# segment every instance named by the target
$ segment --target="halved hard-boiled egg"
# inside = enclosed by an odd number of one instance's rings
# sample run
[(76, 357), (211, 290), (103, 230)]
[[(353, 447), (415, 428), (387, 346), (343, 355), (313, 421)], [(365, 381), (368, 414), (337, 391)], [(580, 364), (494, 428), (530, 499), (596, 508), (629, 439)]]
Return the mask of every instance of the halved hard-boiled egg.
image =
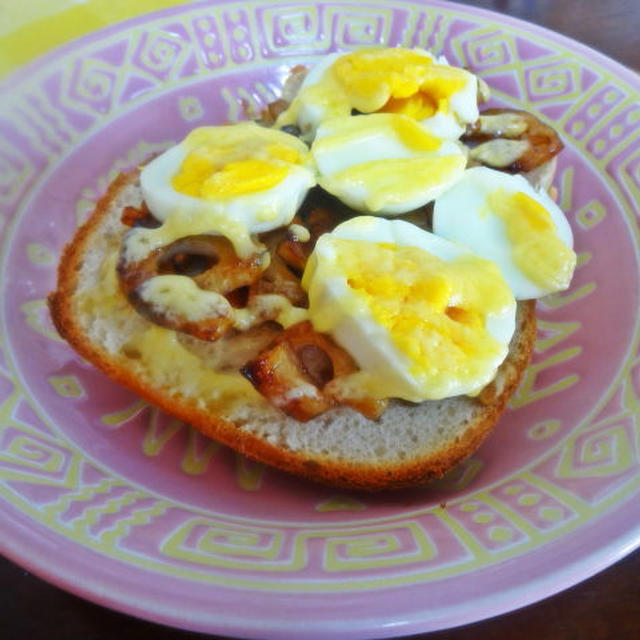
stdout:
[(311, 69), (291, 105), (277, 120), (277, 126), (297, 124), (307, 138), (313, 138), (319, 125), (326, 119), (351, 115), (353, 110), (362, 113), (386, 112), (402, 114), (429, 125), (433, 132), (441, 137), (456, 138), (463, 133), (465, 125), (476, 121), (478, 117), (476, 77), (468, 71), (448, 65), (444, 58), (436, 58), (426, 51), (419, 49), (373, 47), (344, 54), (333, 54)]
[(181, 142), (150, 162), (141, 172), (140, 181), (144, 200), (155, 217), (164, 223), (159, 229), (137, 229), (126, 239), (129, 260), (137, 259), (156, 246), (161, 246), (182, 236), (204, 233), (215, 233), (226, 236), (233, 244), (239, 256), (244, 257), (256, 251), (251, 235), (271, 230), (289, 223), (308, 191), (316, 182), (312, 159), (306, 145), (296, 137), (275, 129), (268, 129), (249, 122), (233, 125), (196, 128)]
[(466, 156), (459, 142), (437, 138), (426, 127), (406, 115), (385, 113), (357, 116), (349, 116), (328, 120), (320, 126), (311, 150), (319, 175), (318, 181), (323, 188), (353, 208), (361, 211), (385, 214), (405, 213), (429, 202), (453, 185), (461, 176), (466, 165)]
[(535, 190), (525, 178), (519, 175), (513, 175), (484, 167), (475, 167), (465, 171), (461, 179), (449, 190), (436, 200), (433, 215), (433, 231), (438, 235), (466, 246), (475, 253), (493, 261), (498, 265), (517, 299), (531, 299), (568, 288), (576, 263), (571, 228), (563, 212), (545, 192)]
[(397, 397), (415, 402), (477, 392), (493, 379), (497, 368), (506, 356), (515, 325), (516, 301), (496, 265), (405, 221), (362, 216), (346, 221), (319, 239), (304, 272), (302, 284), (309, 294), (309, 317), (317, 331), (331, 334), (336, 341), (354, 357), (362, 371), (331, 382), (336, 393), (382, 398)]

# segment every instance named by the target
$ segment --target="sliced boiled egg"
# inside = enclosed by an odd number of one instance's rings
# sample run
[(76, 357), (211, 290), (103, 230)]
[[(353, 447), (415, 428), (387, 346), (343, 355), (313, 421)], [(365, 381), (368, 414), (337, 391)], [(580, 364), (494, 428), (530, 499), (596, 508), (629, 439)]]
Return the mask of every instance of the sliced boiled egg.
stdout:
[(418, 122), (402, 114), (379, 113), (333, 119), (321, 124), (311, 150), (319, 173), (318, 183), (326, 190), (354, 209), (367, 212), (393, 215), (407, 212), (431, 201), (455, 183), (463, 173), (466, 165), (466, 155), (457, 141), (439, 139)]
[(564, 214), (545, 192), (535, 190), (525, 178), (484, 167), (475, 167), (465, 171), (463, 177), (449, 190), (436, 200), (433, 217), (433, 230), (437, 235), (462, 244), (478, 255), (494, 261), (499, 267), (517, 299), (531, 299), (568, 288), (576, 263), (571, 228)]
[(204, 127), (193, 130), (183, 141), (150, 162), (141, 172), (140, 181), (144, 200), (154, 216), (164, 223), (159, 229), (135, 229), (127, 239), (128, 259), (138, 259), (154, 248), (186, 235), (205, 233), (217, 233), (225, 236), (233, 243), (237, 254), (244, 257), (254, 252), (256, 246), (250, 236), (289, 224), (308, 191), (316, 182), (312, 159), (306, 145), (297, 138), (278, 130), (261, 127), (253, 123), (246, 122), (228, 126)]
[(498, 366), (506, 356), (515, 325), (516, 303), (510, 290), (495, 264), (404, 221), (363, 216), (349, 219), (319, 239), (304, 272), (302, 283), (309, 295), (309, 317), (317, 331), (328, 333), (356, 359), (361, 371), (330, 382), (338, 396), (396, 397), (415, 402), (477, 392), (494, 378)]
[(343, 54), (332, 54), (310, 70), (292, 104), (278, 119), (277, 126), (298, 125), (307, 139), (312, 139), (319, 125), (326, 119), (351, 115), (353, 110), (362, 113), (386, 112), (402, 114), (429, 125), (432, 131), (441, 137), (456, 138), (463, 133), (465, 125), (477, 121), (477, 79), (466, 70), (450, 66), (444, 58), (436, 58), (426, 51), (418, 49), (374, 47)]

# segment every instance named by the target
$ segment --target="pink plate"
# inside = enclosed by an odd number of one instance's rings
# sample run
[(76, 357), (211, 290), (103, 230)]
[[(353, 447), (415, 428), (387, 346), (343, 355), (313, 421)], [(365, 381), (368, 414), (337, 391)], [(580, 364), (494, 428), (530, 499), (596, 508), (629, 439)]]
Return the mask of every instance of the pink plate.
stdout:
[[(640, 200), (640, 103), (638, 76), (594, 51), (543, 29), (490, 13), (440, 2), (284, 3), (244, 2), (199, 3), (143, 16), (74, 41), (13, 74), (0, 87), (0, 202), (2, 321), (0, 336), (0, 541), (3, 552), (50, 581), (104, 605), (170, 625), (241, 637), (296, 638), (355, 638), (382, 637), (445, 628), (501, 613), (550, 595), (607, 566), (640, 544), (639, 456), (640, 374), (638, 347), (638, 204)], [(277, 96), (288, 69), (297, 62), (315, 62), (331, 51), (379, 43), (428, 47), (480, 73), (492, 87), (495, 102), (531, 110), (560, 130), (566, 145), (556, 178), (562, 204), (573, 226), (580, 261), (571, 290), (541, 303), (536, 357), (500, 426), (479, 452), (443, 481), (416, 490), (375, 495), (340, 492), (295, 480), (243, 459), (144, 404), (81, 361), (55, 334), (46, 313), (45, 296), (53, 288), (59, 252), (116, 172), (181, 138), (192, 127), (242, 118), (246, 106), (255, 109)]]

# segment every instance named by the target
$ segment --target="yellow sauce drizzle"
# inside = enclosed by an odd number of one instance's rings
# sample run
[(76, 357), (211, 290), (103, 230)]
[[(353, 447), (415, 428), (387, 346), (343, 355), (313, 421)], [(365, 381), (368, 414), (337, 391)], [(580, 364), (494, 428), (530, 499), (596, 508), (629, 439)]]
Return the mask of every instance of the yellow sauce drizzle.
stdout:
[(506, 235), (512, 246), (511, 252), (514, 261), (527, 277), (542, 288), (553, 290), (566, 289), (570, 283), (577, 259), (575, 252), (563, 242), (558, 233), (552, 217), (542, 204), (524, 192), (511, 193), (503, 189), (497, 189), (488, 196), (490, 210), (504, 222)]
[[(330, 238), (332, 260), (316, 258), (309, 263), (302, 284), (309, 290), (311, 320), (318, 331), (331, 332), (345, 316), (358, 318), (370, 314), (374, 321), (385, 328), (396, 347), (409, 358), (411, 372), (429, 391), (430, 397), (438, 397), (438, 389), (445, 390), (452, 378), (465, 383), (486, 377), (488, 363), (499, 363), (506, 353), (507, 347), (495, 339), (487, 329), (486, 320), (489, 315), (498, 314), (515, 305), (511, 291), (494, 263), (469, 255), (447, 261), (418, 248), (387, 243), (375, 243), (339, 238)], [(350, 293), (331, 309), (314, 303), (322, 298), (316, 284), (333, 279), (345, 279)]]

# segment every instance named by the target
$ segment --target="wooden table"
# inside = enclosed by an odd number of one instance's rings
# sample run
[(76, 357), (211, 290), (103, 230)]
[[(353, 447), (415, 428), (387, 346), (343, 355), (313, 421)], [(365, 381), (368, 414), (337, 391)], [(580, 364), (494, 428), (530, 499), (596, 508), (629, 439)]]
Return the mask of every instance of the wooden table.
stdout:
[[(640, 550), (594, 577), (558, 595), (510, 614), (464, 627), (417, 637), (428, 637), (433, 640), (527, 639), (546, 640), (629, 640), (640, 638)], [(9, 640), (107, 640), (112, 638), (146, 640), (202, 638), (199, 634), (175, 630), (127, 617), (86, 602), (45, 583), (0, 557), (0, 589), (3, 605), (0, 609), (0, 637)], [(490, 9), (521, 18), (556, 30), (593, 47), (634, 69), (640, 69), (640, 0), (611, 0), (607, 2), (583, 0), (476, 0), (463, 3)]]

